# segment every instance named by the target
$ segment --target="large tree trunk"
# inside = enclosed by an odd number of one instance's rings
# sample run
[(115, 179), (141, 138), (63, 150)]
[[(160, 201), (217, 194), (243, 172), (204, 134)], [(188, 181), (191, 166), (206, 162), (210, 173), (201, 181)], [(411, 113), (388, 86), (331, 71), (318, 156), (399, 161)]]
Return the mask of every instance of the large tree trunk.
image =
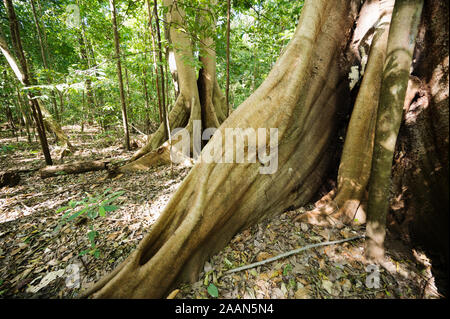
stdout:
[[(430, 0), (426, 4), (413, 65), (413, 76), (409, 75), (415, 36), (414, 31), (420, 18), (420, 1), (398, 1), (391, 20), (392, 0), (367, 1), (359, 12), (359, 1), (346, 0), (334, 1), (306, 1), (295, 35), (263, 84), (225, 121), (203, 150), (201, 158), (214, 154), (215, 159), (227, 156), (226, 142), (227, 128), (278, 128), (278, 135), (268, 139), (258, 136), (257, 150), (266, 150), (276, 145), (277, 170), (275, 174), (261, 174), (266, 162), (260, 158), (242, 164), (198, 161), (170, 201), (155, 224), (136, 250), (112, 273), (96, 284), (86, 295), (94, 297), (156, 298), (165, 296), (172, 287), (182, 281), (195, 281), (206, 259), (225, 246), (235, 233), (269, 216), (303, 205), (312, 199), (330, 171), (336, 143), (338, 112), (346, 113), (350, 88), (359, 87), (347, 133), (338, 176), (338, 187), (322, 201), (323, 206), (300, 217), (314, 223), (352, 223), (369, 213), (367, 256), (378, 257), (385, 237), (380, 240), (378, 229), (383, 233), (389, 198), (394, 208), (405, 202), (406, 215), (411, 235), (443, 255), (448, 267), (448, 155), (448, 4)], [(403, 105), (405, 116), (398, 143), (395, 147)], [(393, 154), (395, 165), (393, 169), (393, 188), (389, 188)], [(248, 141), (243, 153), (255, 157)], [(360, 18), (351, 40), (352, 27), (358, 13)], [(354, 70), (358, 58), (361, 69)], [(413, 10), (409, 12), (402, 10), (411, 5)], [(385, 117), (393, 111), (395, 116)]]
[(391, 231), (396, 231), (404, 239), (425, 247), (427, 254), (431, 259), (439, 290), (445, 295), (448, 287), (449, 244), (448, 237), (449, 209), (449, 48), (448, 44), (449, 32), (449, 1), (436, 1), (425, 1), (422, 21), (419, 31), (413, 65), (413, 69), (404, 109), (403, 120), (397, 144), (392, 175), (393, 183), (391, 201), (391, 211), (388, 217), (388, 226)]
[[(342, 0), (333, 2), (322, 0), (306, 1), (296, 32), (290, 43), (264, 82), (223, 124), (205, 147), (202, 154), (208, 154), (217, 149), (222, 150), (215, 155), (223, 157), (225, 153), (224, 142), (220, 135), (224, 136), (226, 128), (278, 128), (278, 152), (273, 147), (271, 155), (278, 155), (278, 171), (274, 175), (261, 174), (262, 160), (243, 164), (197, 163), (174, 195), (149, 233), (130, 257), (110, 275), (103, 279), (87, 294), (96, 297), (137, 297), (156, 298), (163, 297), (174, 284), (181, 281), (197, 279), (198, 273), (206, 259), (225, 246), (236, 232), (264, 218), (307, 203), (316, 192), (327, 172), (336, 131), (335, 118), (337, 110), (344, 106), (349, 87), (346, 78), (348, 66), (343, 55), (358, 9), (358, 1)], [(258, 139), (258, 150), (264, 150), (277, 145), (277, 139), (274, 134), (269, 141), (264, 138)], [(245, 155), (249, 155), (249, 149), (245, 148)]]
[[(184, 25), (183, 21), (184, 11), (180, 5), (172, 0), (164, 0), (164, 5), (168, 7), (168, 11), (166, 20), (169, 26), (169, 37), (174, 47), (173, 55), (175, 59), (176, 71), (171, 67), (172, 74), (176, 74), (177, 83), (179, 88), (179, 93), (174, 105), (169, 114), (168, 119), (169, 127), (173, 129), (182, 128), (186, 127), (192, 138), (193, 132), (193, 125), (194, 121), (201, 121), (203, 128), (221, 126), (227, 115), (226, 104), (225, 98), (222, 93), (216, 78), (215, 53), (213, 49), (214, 42), (211, 38), (202, 39), (201, 43), (203, 54), (200, 58), (203, 66), (198, 77), (194, 66), (193, 65), (194, 57), (191, 40), (188, 34), (179, 27)], [(162, 123), (157, 131), (149, 137), (147, 144), (133, 155), (130, 161), (134, 161), (162, 145), (168, 138), (164, 133), (164, 125)], [(215, 29), (215, 22), (209, 22), (209, 28)], [(199, 154), (201, 149), (195, 149), (194, 153)], [(176, 136), (171, 138), (176, 140)], [(193, 150), (194, 145), (190, 146)]]
[(375, 134), (375, 126), (377, 117), (380, 91), (382, 80), (380, 76), (383, 71), (391, 17), (394, 4), (394, 0), (387, 0), (383, 1), (366, 1), (360, 11), (356, 30), (353, 37), (351, 50), (359, 57), (361, 70), (355, 76), (363, 75), (348, 127), (340, 163), (337, 181), (337, 189), (333, 190), (316, 203), (316, 209), (305, 214), (299, 216), (298, 220), (307, 221), (313, 224), (325, 226), (327, 225), (340, 226), (344, 224), (364, 224), (366, 220), (366, 189), (369, 182)]

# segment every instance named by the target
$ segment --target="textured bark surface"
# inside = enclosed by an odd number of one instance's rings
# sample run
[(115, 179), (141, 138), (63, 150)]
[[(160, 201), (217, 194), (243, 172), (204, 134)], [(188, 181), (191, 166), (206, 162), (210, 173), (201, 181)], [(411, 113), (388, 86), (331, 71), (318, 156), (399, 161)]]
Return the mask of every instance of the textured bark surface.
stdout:
[(392, 18), (382, 79), (375, 135), (372, 168), (370, 174), (370, 179), (368, 201), (368, 217), (366, 229), (366, 249), (365, 253), (368, 258), (381, 261), (384, 257), (384, 242), (386, 234), (386, 217), (389, 210), (389, 201), (391, 182), (392, 163), (398, 134), (402, 120), (403, 108), (407, 90), (418, 28), (420, 22), (423, 4), (423, 0), (396, 0)]
[(18, 173), (14, 172), (1, 172), (0, 170), (0, 188), (7, 186), (9, 187), (13, 187), (17, 185), (20, 181), (20, 176)]
[(48, 166), (44, 168), (39, 171), (41, 178), (47, 178), (62, 175), (83, 173), (85, 172), (103, 170), (107, 169), (108, 162), (100, 161), (87, 161), (85, 162), (79, 162), (52, 166)]
[[(219, 129), (223, 137), (226, 128), (278, 128), (278, 172), (273, 175), (260, 175), (261, 162), (240, 164), (197, 163), (172, 198), (157, 221), (132, 255), (110, 275), (99, 282), (86, 295), (99, 298), (163, 298), (170, 288), (180, 281), (195, 280), (206, 259), (225, 246), (234, 234), (268, 216), (280, 213), (291, 207), (297, 207), (308, 202), (316, 192), (328, 170), (332, 146), (336, 132), (335, 118), (337, 110), (344, 104), (340, 97), (348, 95), (348, 84), (346, 80), (348, 69), (342, 54), (349, 39), (358, 9), (359, 1), (342, 0), (335, 2), (316, 0), (306, 2), (296, 31), (291, 41), (264, 82), (223, 124)], [(202, 152), (210, 152), (217, 146), (224, 146), (224, 142), (216, 132)], [(270, 142), (266, 140), (258, 140), (258, 149), (266, 149)]]
[(316, 203), (316, 208), (312, 211), (299, 216), (298, 220), (306, 221), (313, 224), (325, 226), (340, 226), (344, 224), (364, 224), (366, 220), (366, 189), (369, 182), (375, 133), (375, 129), (381, 84), (381, 75), (383, 71), (391, 17), (394, 1), (389, 1), (376, 1), (366, 2), (360, 11), (358, 27), (355, 31), (352, 42), (355, 47), (356, 55), (360, 56), (361, 66), (364, 72), (348, 127), (340, 163), (337, 181), (337, 189), (333, 190)]
[(413, 70), (404, 109), (403, 121), (400, 131), (395, 153), (393, 172), (393, 184), (391, 200), (391, 212), (388, 216), (388, 226), (392, 232), (400, 235), (403, 239), (423, 246), (432, 257), (433, 272), (437, 275), (438, 288), (445, 293), (448, 289), (449, 244), (448, 237), (449, 209), (449, 97), (449, 29), (448, 20), (449, 5), (447, 1), (428, 0), (424, 5), (422, 21), (419, 31), (413, 65)]
[(69, 151), (73, 152), (76, 148), (71, 144), (67, 135), (62, 129), (58, 122), (54, 120), (54, 119), (43, 103), (41, 101), (37, 100), (42, 113), (44, 124), (47, 130), (50, 132), (54, 133), (58, 141), (60, 141)]

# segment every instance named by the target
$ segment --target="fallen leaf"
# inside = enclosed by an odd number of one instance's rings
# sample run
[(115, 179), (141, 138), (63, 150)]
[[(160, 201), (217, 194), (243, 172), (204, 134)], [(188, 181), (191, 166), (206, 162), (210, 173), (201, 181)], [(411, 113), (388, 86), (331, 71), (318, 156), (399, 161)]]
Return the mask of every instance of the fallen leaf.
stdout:
[(266, 252), (262, 252), (258, 254), (256, 258), (257, 261), (260, 262), (262, 261), (270, 258), (273, 257), (272, 255)]
[(322, 283), (322, 288), (326, 290), (329, 294), (332, 294), (332, 286), (333, 286), (332, 282), (331, 282), (327, 280), (323, 280)]
[(310, 289), (306, 287), (301, 287), (303, 288), (299, 288), (295, 293), (294, 297), (297, 299), (311, 299), (310, 293)]
[(177, 289), (173, 291), (167, 296), (166, 300), (167, 299), (174, 299), (176, 296), (180, 291), (181, 290)]
[(303, 232), (307, 232), (309, 229), (308, 225), (306, 223), (302, 223), (301, 222), (300, 227)]
[(62, 270), (55, 271), (47, 274), (41, 281), (37, 286), (31, 286), (25, 290), (29, 293), (36, 293), (40, 290), (45, 287), (53, 281), (58, 278), (63, 276), (65, 272), (65, 270), (61, 269)]

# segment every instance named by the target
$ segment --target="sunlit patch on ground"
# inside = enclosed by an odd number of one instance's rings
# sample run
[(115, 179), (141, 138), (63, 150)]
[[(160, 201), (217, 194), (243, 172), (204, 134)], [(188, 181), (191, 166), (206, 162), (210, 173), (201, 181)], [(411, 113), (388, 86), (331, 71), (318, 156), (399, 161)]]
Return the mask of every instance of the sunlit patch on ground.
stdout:
[[(11, 146), (1, 154), (0, 170), (22, 169), (20, 185), (0, 189), (0, 298), (76, 298), (81, 289), (86, 288), (119, 265), (133, 250), (155, 222), (190, 169), (162, 166), (143, 172), (121, 176), (115, 179), (105, 179), (106, 171), (94, 172), (77, 175), (65, 175), (42, 180), (36, 170), (43, 166), (43, 157), (36, 142), (30, 145), (22, 138), (2, 138), (2, 144)], [(367, 288), (368, 264), (364, 258), (362, 240), (308, 250), (296, 255), (241, 272), (225, 275), (225, 271), (311, 244), (351, 237), (365, 232), (363, 228), (326, 229), (295, 222), (296, 210), (263, 222), (236, 235), (229, 245), (207, 262), (198, 282), (181, 286), (176, 298), (212, 298), (206, 290), (211, 283), (218, 288), (220, 298), (435, 298), (439, 297), (435, 287), (430, 264), (425, 254), (400, 245), (403, 249), (387, 248), (387, 262), (379, 268), (379, 288)], [(81, 135), (79, 126), (64, 127), (78, 151), (57, 163), (106, 158), (119, 162), (128, 159), (133, 152), (125, 152), (120, 144), (121, 139), (110, 132), (106, 134), (87, 126)], [(106, 216), (71, 224), (54, 234), (64, 212), (56, 213), (57, 209), (69, 203), (102, 193), (109, 189), (111, 192), (124, 191), (114, 204), (119, 209), (109, 212)], [(95, 243), (100, 255), (79, 254), (90, 247), (88, 233), (93, 230), (98, 232)], [(72, 286), (68, 283), (69, 269), (74, 267), (77, 271), (79, 285)]]
[[(116, 180), (105, 179), (106, 172), (102, 171), (75, 175), (60, 176), (42, 180), (36, 170), (44, 164), (39, 152), (30, 152), (25, 141), (21, 146), (6, 154), (1, 154), (2, 158), (0, 170), (17, 169), (17, 159), (22, 160), (20, 170), (30, 170), (21, 174), (21, 182), (15, 187), (6, 187), (0, 190), (0, 298), (68, 298), (75, 297), (79, 290), (113, 269), (128, 256), (156, 220), (172, 194), (178, 187), (188, 170), (174, 167), (173, 173), (169, 167), (159, 167), (144, 173), (125, 175)], [(54, 232), (64, 213), (56, 213), (57, 209), (66, 205), (71, 201), (79, 201), (87, 197), (102, 193), (107, 190), (124, 192), (114, 204), (120, 207), (115, 211), (109, 212), (105, 217), (78, 224), (74, 223), (56, 235)], [(67, 162), (104, 158), (120, 161), (130, 157), (131, 152), (125, 152), (119, 142), (105, 147), (105, 139), (121, 140), (110, 134), (103, 134), (92, 128), (86, 128), (83, 134), (79, 133), (79, 127), (64, 127), (78, 151), (62, 161)], [(88, 255), (80, 256), (80, 252), (89, 247), (90, 243), (87, 235), (92, 226), (99, 234), (95, 242), (100, 253), (98, 257)], [(67, 270), (74, 265), (79, 269), (80, 288), (66, 287)], [(8, 145), (17, 145), (15, 139), (5, 139)], [(48, 278), (53, 279), (45, 285)]]

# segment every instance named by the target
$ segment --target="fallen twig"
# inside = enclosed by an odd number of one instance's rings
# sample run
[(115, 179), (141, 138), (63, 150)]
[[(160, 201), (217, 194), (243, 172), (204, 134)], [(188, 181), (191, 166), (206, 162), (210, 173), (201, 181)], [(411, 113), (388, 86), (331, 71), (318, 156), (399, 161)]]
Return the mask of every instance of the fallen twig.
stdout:
[(313, 244), (300, 248), (287, 252), (271, 258), (258, 262), (244, 266), (232, 269), (225, 272), (225, 274), (229, 274), (252, 268), (272, 262), (292, 255), (296, 254), (305, 250), (317, 247), (330, 245), (342, 243), (359, 239), (366, 237), (363, 234), (362, 236), (358, 236), (347, 239), (326, 242), (315, 244)]

